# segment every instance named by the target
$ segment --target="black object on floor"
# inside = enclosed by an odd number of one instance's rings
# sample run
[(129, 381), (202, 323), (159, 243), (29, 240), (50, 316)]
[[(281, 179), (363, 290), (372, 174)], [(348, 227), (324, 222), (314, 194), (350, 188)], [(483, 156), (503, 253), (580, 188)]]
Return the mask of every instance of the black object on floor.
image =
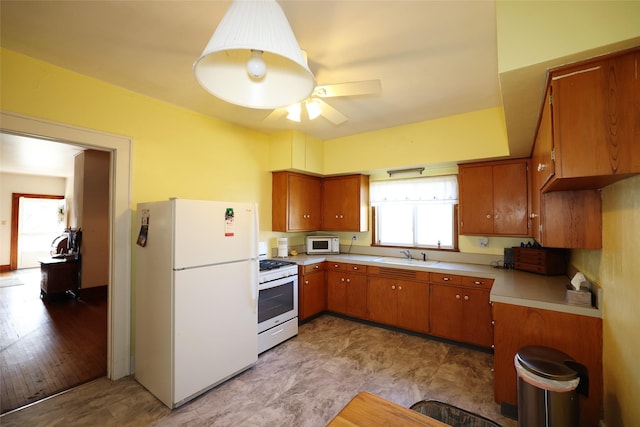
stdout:
[(501, 427), (498, 424), (484, 417), (442, 402), (431, 400), (423, 400), (412, 405), (410, 409), (428, 416), (451, 426), (458, 427)]

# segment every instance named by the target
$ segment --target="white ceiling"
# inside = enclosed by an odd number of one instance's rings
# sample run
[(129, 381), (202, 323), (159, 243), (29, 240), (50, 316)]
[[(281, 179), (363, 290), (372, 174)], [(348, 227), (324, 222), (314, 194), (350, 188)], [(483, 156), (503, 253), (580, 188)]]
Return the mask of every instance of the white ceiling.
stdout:
[(283, 117), (267, 124), (263, 119), (272, 111), (249, 109), (228, 104), (210, 95), (197, 84), (192, 72), (193, 62), (198, 58), (229, 5), (230, 1), (104, 1), (82, 0), (60, 1), (23, 1), (1, 0), (1, 43), (3, 47), (180, 106), (266, 133), (287, 129), (296, 129), (323, 140), (499, 106), (501, 102), (498, 79), (495, 5), (494, 1), (373, 1), (335, 0), (313, 1), (279, 1), (301, 46), (307, 53), (310, 67), (319, 85), (373, 79), (381, 79), (382, 95), (328, 99), (328, 103), (349, 117), (349, 121), (337, 127), (323, 117), (297, 124)]
[[(195, 111), (266, 133), (287, 129), (295, 129), (323, 140), (501, 106), (504, 98), (510, 149), (513, 157), (527, 156), (531, 148), (545, 69), (534, 70), (535, 86), (527, 85), (532, 79), (511, 78), (510, 82), (504, 82), (501, 95), (498, 71), (495, 1), (371, 0), (279, 0), (302, 49), (307, 52), (310, 67), (319, 85), (380, 78), (383, 92), (379, 95), (327, 99), (328, 103), (350, 118), (346, 123), (336, 126), (323, 117), (297, 124), (282, 117), (275, 121), (263, 121), (271, 110), (255, 110), (232, 105), (215, 98), (198, 85), (192, 73), (192, 68), (231, 1), (175, 0), (171, 1), (141, 0), (137, 1), (53, 0), (40, 1), (2, 0), (0, 42), (3, 47), (88, 76)], [(11, 160), (4, 157), (12, 151), (3, 149), (3, 165)], [(521, 96), (527, 89), (531, 96)]]

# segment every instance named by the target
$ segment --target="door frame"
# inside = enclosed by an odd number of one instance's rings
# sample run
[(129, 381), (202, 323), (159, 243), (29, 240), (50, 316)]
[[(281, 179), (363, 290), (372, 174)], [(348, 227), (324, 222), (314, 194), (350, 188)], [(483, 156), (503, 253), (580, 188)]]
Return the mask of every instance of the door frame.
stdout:
[(109, 210), (110, 232), (109, 245), (108, 322), (107, 377), (112, 380), (116, 380), (132, 373), (131, 348), (131, 234), (132, 227), (131, 190), (131, 159), (133, 142), (131, 138), (49, 121), (0, 110), (0, 131), (14, 134), (111, 151), (112, 157), (110, 168), (110, 199)]
[(40, 198), (60, 200), (64, 199), (65, 196), (36, 194), (20, 193), (12, 193), (11, 215), (10, 248), (10, 271), (17, 270), (18, 252), (19, 214), (20, 198), (24, 197), (27, 198)]

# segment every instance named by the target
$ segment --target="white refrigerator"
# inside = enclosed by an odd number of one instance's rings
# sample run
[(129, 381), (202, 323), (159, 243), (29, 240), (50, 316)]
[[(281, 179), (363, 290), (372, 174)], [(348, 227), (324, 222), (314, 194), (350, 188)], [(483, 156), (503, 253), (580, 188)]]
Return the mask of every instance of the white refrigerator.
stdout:
[(135, 351), (135, 379), (170, 408), (175, 408), (250, 367), (257, 361), (257, 302), (258, 290), (257, 206), (253, 204), (176, 199), (137, 204), (137, 224), (139, 231), (135, 254)]

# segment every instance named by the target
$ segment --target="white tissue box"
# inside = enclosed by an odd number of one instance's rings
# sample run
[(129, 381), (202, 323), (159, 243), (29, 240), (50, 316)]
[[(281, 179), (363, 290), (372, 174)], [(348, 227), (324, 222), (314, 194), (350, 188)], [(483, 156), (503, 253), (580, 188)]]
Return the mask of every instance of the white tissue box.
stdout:
[(568, 304), (577, 305), (587, 307), (592, 307), (592, 294), (590, 290), (586, 287), (581, 287), (580, 290), (575, 290), (569, 285), (567, 285), (566, 294), (565, 300)]

